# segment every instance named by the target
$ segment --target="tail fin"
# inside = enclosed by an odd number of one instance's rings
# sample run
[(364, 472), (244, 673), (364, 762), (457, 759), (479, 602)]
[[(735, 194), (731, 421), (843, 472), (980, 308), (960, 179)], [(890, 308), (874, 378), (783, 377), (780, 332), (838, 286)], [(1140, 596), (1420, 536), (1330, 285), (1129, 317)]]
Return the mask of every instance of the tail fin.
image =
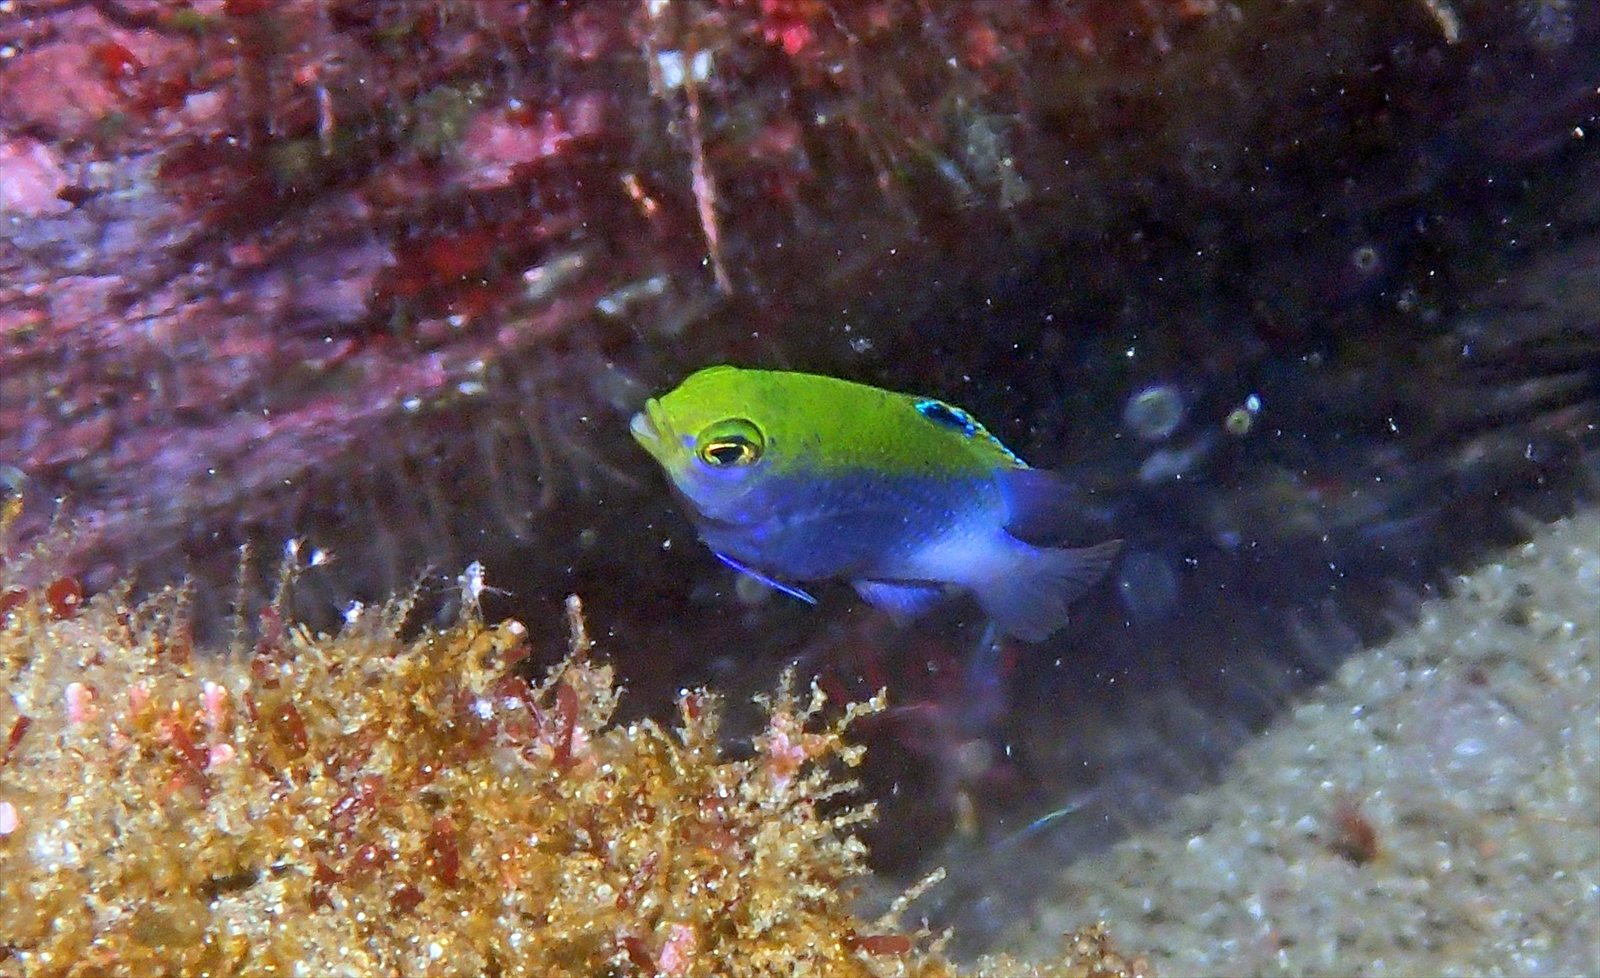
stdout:
[(1016, 558), (1007, 572), (975, 586), (974, 591), (983, 608), (1001, 630), (1023, 641), (1036, 642), (1043, 640), (1066, 624), (1070, 604), (1103, 577), (1121, 547), (1120, 539), (1093, 546), (1076, 549), (1037, 548), (1016, 541)]

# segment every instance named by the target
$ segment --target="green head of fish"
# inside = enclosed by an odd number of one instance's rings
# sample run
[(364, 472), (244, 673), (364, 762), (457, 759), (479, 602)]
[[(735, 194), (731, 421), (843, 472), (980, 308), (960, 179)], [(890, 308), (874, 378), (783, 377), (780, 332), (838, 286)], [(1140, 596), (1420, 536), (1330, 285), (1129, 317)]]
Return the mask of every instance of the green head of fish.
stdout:
[(724, 365), (702, 369), (663, 397), (651, 399), (631, 423), (634, 437), (656, 459), (673, 483), (708, 516), (763, 478), (814, 475), (824, 477), (846, 471), (945, 478), (980, 477), (999, 468), (1020, 468), (1024, 464), (964, 411), (939, 401), (817, 375), (745, 369)]

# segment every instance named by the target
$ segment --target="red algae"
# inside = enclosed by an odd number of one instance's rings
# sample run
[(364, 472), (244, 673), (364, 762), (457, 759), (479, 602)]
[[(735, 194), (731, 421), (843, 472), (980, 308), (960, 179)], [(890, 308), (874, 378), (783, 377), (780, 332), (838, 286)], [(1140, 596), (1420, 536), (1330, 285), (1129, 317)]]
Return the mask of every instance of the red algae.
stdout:
[(46, 600), (52, 616), (59, 620), (71, 618), (75, 616), (83, 600), (83, 592), (81, 584), (75, 579), (70, 577), (63, 577), (51, 582), (46, 588)]
[[(450, 467), (481, 462), (459, 430), (514, 422), (567, 400), (598, 416), (610, 360), (623, 372), (654, 362), (691, 323), (729, 359), (749, 354), (748, 335), (796, 334), (819, 274), (839, 309), (928, 278), (913, 256), (983, 253), (995, 227), (1083, 228), (1084, 241), (1117, 239), (1116, 213), (1145, 224), (1146, 189), (1197, 173), (1211, 191), (1264, 179), (1214, 173), (1244, 151), (1212, 130), (1220, 118), (1278, 173), (1284, 150), (1250, 124), (1283, 116), (1284, 142), (1324, 156), (1326, 106), (1299, 97), (1382, 65), (1389, 49), (1426, 51), (1438, 33), (1417, 6), (1409, 19), (1372, 3), (1338, 5), (1314, 16), (1294, 5), (1173, 0), (937, 4), (903, 0), (724, 0), (558, 5), (490, 2), (122, 3), (22, 4), (0, 27), (0, 151), (0, 212), (19, 221), (0, 249), (0, 335), (25, 332), (28, 342), (0, 345), (0, 452), (84, 522), (61, 563), (92, 591), (133, 570), (147, 587), (186, 576), (214, 587), (237, 544), (319, 529), (346, 555), (379, 537), (339, 494), (386, 496), (392, 469), (444, 454)], [(549, 455), (598, 458), (589, 430), (539, 446), (536, 497), (505, 507), (519, 522), (550, 505)], [(430, 558), (403, 532), (395, 569), (361, 597), (385, 594)], [(1383, 75), (1382, 119), (1404, 95)], [(1414, 83), (1442, 92), (1454, 87), (1431, 74)], [(526, 376), (540, 379), (539, 398), (516, 386)], [(41, 510), (23, 530), (46, 533)], [(48, 391), (60, 410), (34, 409)]]

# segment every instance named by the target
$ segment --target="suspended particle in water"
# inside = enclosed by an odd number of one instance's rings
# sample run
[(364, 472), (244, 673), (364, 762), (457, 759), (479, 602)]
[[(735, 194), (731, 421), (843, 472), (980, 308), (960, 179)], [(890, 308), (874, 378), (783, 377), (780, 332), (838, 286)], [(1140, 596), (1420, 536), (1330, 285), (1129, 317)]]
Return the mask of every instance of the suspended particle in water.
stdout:
[(1258, 395), (1250, 394), (1242, 404), (1231, 411), (1224, 420), (1224, 428), (1230, 435), (1241, 437), (1249, 433), (1261, 409), (1261, 403)]
[(1213, 433), (1207, 432), (1185, 444), (1179, 444), (1169, 448), (1162, 448), (1152, 452), (1139, 467), (1139, 478), (1142, 483), (1153, 484), (1180, 479), (1204, 461), (1210, 454), (1215, 444)]

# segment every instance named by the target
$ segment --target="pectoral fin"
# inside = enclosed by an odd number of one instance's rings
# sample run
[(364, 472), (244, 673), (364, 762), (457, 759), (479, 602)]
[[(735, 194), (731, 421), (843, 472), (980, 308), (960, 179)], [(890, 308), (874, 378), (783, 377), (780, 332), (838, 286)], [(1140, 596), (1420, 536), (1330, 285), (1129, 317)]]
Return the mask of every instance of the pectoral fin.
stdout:
[(886, 612), (895, 623), (903, 625), (930, 609), (945, 599), (947, 592), (944, 586), (936, 584), (866, 580), (857, 580), (852, 583), (860, 596), (870, 604)]
[(713, 551), (714, 555), (723, 563), (731, 568), (783, 593), (809, 604), (817, 605), (817, 599), (805, 591), (797, 587), (780, 582), (763, 574), (735, 559), (720, 552)]

